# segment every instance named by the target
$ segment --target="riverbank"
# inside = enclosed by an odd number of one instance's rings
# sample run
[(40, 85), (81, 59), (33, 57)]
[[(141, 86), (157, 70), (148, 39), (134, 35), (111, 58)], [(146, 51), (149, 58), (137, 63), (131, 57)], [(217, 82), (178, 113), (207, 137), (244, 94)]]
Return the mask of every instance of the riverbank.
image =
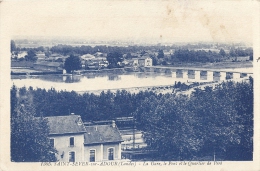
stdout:
[(91, 94), (92, 93), (96, 95), (100, 95), (100, 94), (103, 90), (105, 93), (109, 91), (112, 93), (117, 93), (115, 92), (124, 90), (132, 94), (136, 94), (142, 91), (151, 91), (157, 94), (162, 93), (162, 94), (173, 93), (174, 88), (172, 87), (175, 85), (168, 85), (166, 86), (155, 86), (139, 87), (126, 88), (112, 89), (95, 90), (85, 91), (77, 91), (77, 93), (82, 94), (87, 93)]
[[(182, 91), (181, 88), (175, 88), (177, 83), (178, 84), (182, 84), (183, 88), (184, 87), (186, 86), (187, 90), (198, 86), (205, 85), (209, 85), (217, 82), (203, 82), (199, 83), (199, 82), (182, 83), (176, 82), (176, 84), (169, 85), (152, 86), (136, 87), (127, 88), (109, 89), (96, 90), (82, 91), (75, 91), (78, 93), (82, 95), (85, 93), (89, 93), (90, 94), (92, 93), (96, 95), (100, 95), (101, 92), (105, 92), (105, 93), (109, 91), (112, 93), (117, 93), (115, 92), (124, 90), (132, 94), (136, 94), (142, 91), (144, 91), (142, 92), (148, 91), (152, 92), (156, 94), (167, 94), (167, 93), (171, 94), (176, 92), (180, 92)], [(184, 91), (186, 91), (185, 89)]]

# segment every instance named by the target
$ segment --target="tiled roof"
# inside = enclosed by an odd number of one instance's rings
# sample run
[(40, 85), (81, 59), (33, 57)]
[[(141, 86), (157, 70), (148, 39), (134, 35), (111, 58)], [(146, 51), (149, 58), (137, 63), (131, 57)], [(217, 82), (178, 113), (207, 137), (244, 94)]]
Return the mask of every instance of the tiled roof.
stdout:
[(122, 142), (123, 140), (117, 127), (112, 127), (112, 125), (95, 125), (93, 126), (85, 126), (86, 130), (86, 132), (84, 135), (84, 144), (96, 144), (112, 142)]
[(86, 132), (86, 131), (80, 116), (78, 115), (69, 115), (65, 116), (60, 116), (46, 117), (48, 120), (48, 124), (50, 128), (50, 135), (57, 134), (75, 133), (82, 133)]

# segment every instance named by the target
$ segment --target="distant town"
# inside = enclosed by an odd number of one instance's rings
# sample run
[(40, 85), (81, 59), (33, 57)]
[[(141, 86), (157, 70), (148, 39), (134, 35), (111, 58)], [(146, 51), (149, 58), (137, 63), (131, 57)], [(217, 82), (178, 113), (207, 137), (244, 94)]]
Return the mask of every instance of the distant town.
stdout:
[[(53, 45), (48, 42), (41, 42), (26, 40), (11, 40), (11, 64), (12, 68), (21, 67), (28, 67), (31, 69), (38, 71), (43, 71), (62, 72), (66, 67), (65, 65), (66, 61), (71, 55), (79, 58), (80, 62), (74, 70), (97, 70), (111, 68), (134, 67), (138, 70), (138, 67), (155, 66), (186, 66), (184, 65), (193, 66), (209, 63), (218, 63), (218, 65), (233, 62), (241, 62), (240, 64), (244, 62), (246, 66), (251, 65), (247, 61), (252, 61), (253, 55), (253, 51), (251, 47), (247, 47), (243, 44), (234, 44), (232, 45), (216, 43), (212, 44), (206, 43), (197, 43), (182, 45), (161, 45), (161, 44), (145, 46), (141, 45), (123, 45), (115, 42), (111, 42), (112, 46), (101, 44), (107, 42), (90, 42), (92, 45), (82, 44), (84, 42), (73, 42), (70, 44), (59, 44)], [(14, 70), (12, 73), (16, 73)]]

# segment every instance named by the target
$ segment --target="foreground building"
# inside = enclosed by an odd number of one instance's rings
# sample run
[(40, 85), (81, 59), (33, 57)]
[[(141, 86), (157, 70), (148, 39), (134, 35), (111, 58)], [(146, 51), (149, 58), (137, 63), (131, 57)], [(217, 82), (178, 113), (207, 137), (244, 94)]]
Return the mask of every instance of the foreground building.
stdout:
[(80, 116), (72, 114), (65, 116), (59, 116), (47, 117), (50, 129), (50, 133), (49, 137), (50, 139), (50, 143), (55, 147), (58, 152), (56, 155), (57, 160), (63, 162), (78, 162), (83, 161), (94, 162), (110, 160), (121, 160), (121, 142), (123, 141), (120, 133), (114, 122), (109, 125), (96, 125), (84, 126)]

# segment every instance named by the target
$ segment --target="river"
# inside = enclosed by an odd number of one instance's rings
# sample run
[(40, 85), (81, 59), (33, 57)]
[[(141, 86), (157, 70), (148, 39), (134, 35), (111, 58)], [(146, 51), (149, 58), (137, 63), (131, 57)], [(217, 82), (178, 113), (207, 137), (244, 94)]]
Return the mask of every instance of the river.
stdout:
[[(12, 83), (18, 87), (24, 87), (22, 86), (28, 87), (30, 86), (34, 88), (43, 88), (48, 89), (55, 88), (56, 90), (77, 91), (93, 91), (97, 90), (118, 89), (125, 89), (134, 87), (138, 87), (159, 86), (172, 85), (178, 82), (207, 82), (206, 77), (202, 77), (201, 79), (196, 79), (196, 80), (189, 76), (190, 79), (183, 79), (181, 75), (177, 75), (176, 79), (172, 74), (160, 73), (151, 73), (147, 72), (145, 73), (141, 72), (139, 73), (129, 72), (121, 74), (105, 73), (87, 73), (83, 75), (64, 76), (62, 75), (52, 75), (30, 76), (11, 76)], [(246, 69), (239, 68), (237, 71), (245, 70), (248, 71), (248, 68)], [(214, 77), (215, 82), (219, 80), (218, 77)]]

